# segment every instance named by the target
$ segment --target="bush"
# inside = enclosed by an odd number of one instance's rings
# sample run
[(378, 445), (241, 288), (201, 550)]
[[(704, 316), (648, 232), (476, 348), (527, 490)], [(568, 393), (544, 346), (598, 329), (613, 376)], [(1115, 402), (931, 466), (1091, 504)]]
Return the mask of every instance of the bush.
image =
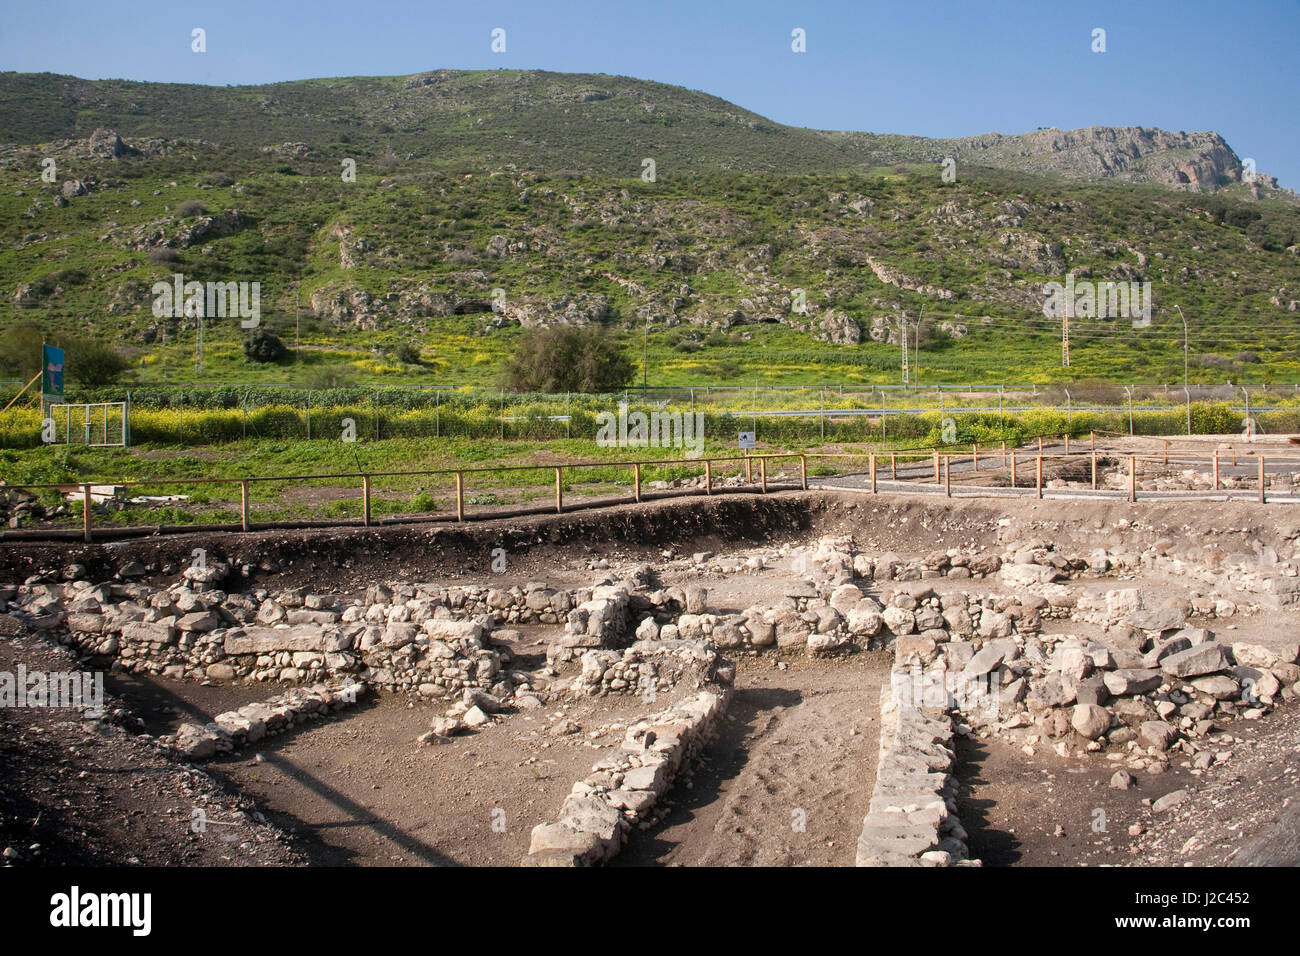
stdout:
[(155, 264), (172, 264), (180, 261), (180, 255), (176, 250), (166, 247), (157, 247), (159, 248), (150, 249), (147, 256), (149, 262)]
[(186, 200), (178, 205), (175, 214), (176, 218), (186, 218), (205, 215), (207, 211), (206, 205), (197, 200)]
[(398, 361), (407, 364), (421, 364), (421, 357), (419, 348), (410, 343), (403, 343), (394, 350), (393, 355)]
[(276, 336), (267, 330), (259, 328), (248, 336), (243, 343), (243, 350), (245, 355), (250, 361), (258, 363), (268, 363), (277, 361), (283, 357), (286, 351), (285, 344)]
[(503, 369), (506, 382), (511, 387), (533, 392), (608, 392), (620, 390), (630, 383), (634, 373), (633, 363), (625, 356), (619, 343), (599, 326), (580, 327), (562, 326), (527, 330), (521, 337), (516, 355), (507, 361)]

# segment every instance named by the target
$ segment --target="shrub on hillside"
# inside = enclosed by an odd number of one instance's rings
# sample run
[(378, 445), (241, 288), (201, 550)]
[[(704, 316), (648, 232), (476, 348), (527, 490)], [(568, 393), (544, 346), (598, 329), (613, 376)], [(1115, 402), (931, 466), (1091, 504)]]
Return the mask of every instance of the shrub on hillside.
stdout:
[(268, 363), (277, 361), (284, 356), (286, 349), (284, 344), (276, 335), (265, 329), (259, 328), (251, 333), (244, 341), (243, 346), (244, 355), (251, 361), (258, 363)]
[(516, 355), (507, 361), (504, 367), (504, 375), (508, 386), (532, 392), (580, 392), (599, 393), (616, 391), (625, 387), (633, 378), (634, 366), (624, 354), (619, 342), (598, 326), (579, 327), (562, 326), (527, 330), (521, 337)]

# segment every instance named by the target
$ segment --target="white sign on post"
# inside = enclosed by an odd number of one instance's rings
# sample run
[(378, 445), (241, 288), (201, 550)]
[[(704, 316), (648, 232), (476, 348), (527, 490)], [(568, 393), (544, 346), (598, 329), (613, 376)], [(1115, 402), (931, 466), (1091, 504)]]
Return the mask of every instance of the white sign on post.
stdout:
[(756, 446), (756, 432), (751, 431), (747, 432), (739, 432), (739, 448), (742, 450), (753, 450)]

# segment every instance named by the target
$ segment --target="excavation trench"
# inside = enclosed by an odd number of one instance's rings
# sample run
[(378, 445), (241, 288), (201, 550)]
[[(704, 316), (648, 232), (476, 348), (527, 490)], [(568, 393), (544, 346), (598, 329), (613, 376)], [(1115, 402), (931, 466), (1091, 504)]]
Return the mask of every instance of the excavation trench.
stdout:
[[(1287, 508), (1242, 502), (1132, 504), (1120, 501), (951, 500), (857, 492), (783, 492), (631, 505), (601, 512), (487, 521), (464, 527), (396, 527), (187, 536), (70, 547), (24, 544), (0, 552), (0, 584), (84, 563), (89, 581), (106, 580), (131, 561), (143, 566), (138, 580), (165, 587), (201, 548), (209, 561), (230, 562), (227, 592), (299, 588), (354, 597), (378, 581), (507, 588), (540, 579), (553, 588), (587, 589), (606, 570), (652, 565), (656, 587), (705, 586), (710, 614), (736, 615), (755, 605), (777, 606), (806, 581), (793, 558), (820, 539), (851, 536), (858, 552), (917, 560), (938, 550), (998, 552), (1011, 541), (1040, 538), (1064, 553), (1088, 555), (1095, 548), (1172, 551), (1208, 565), (1251, 554), (1261, 563), (1289, 559), (1298, 527)], [(208, 770), (231, 790), (250, 798), (318, 864), (515, 865), (528, 856), (533, 827), (553, 819), (573, 784), (620, 749), (627, 727), (695, 691), (684, 684), (649, 702), (634, 693), (552, 698), (540, 709), (512, 709), (476, 732), (425, 745), (415, 743), (448, 702), (383, 692), (349, 710), (209, 761)], [(654, 813), (635, 828), (615, 865), (850, 865), (876, 781), (882, 686), (888, 681), (895, 650), (863, 646), (816, 658), (800, 647), (723, 650), (735, 667), (728, 710), (705, 748), (686, 761)], [(955, 740), (958, 814), (966, 825), (972, 854), (991, 864), (1132, 861), (1124, 827), (1144, 819), (1141, 799), (1194, 778), (1178, 767), (1125, 795), (1105, 794), (1106, 763), (1057, 755), (1043, 745), (1031, 756), (997, 738)], [(279, 692), (276, 683), (203, 683), (114, 673), (109, 685), (155, 736)], [(510, 649), (517, 669), (538, 674), (564, 622), (520, 627)], [(1273, 632), (1295, 633), (1293, 611), (1278, 607), (1279, 618), (1234, 618), (1235, 636), (1268, 641)], [(931, 583), (936, 594), (1008, 592), (1006, 582), (938, 577)], [(1128, 586), (1187, 590), (1191, 582), (1149, 571), (1129, 573)], [(1097, 804), (1110, 808), (1111, 828), (1096, 839), (1084, 835)], [(885, 603), (901, 582), (859, 580), (863, 593)], [(1100, 636), (1085, 623), (1053, 621), (1045, 629)], [(1082, 593), (1121, 586), (1113, 577), (1075, 586)]]

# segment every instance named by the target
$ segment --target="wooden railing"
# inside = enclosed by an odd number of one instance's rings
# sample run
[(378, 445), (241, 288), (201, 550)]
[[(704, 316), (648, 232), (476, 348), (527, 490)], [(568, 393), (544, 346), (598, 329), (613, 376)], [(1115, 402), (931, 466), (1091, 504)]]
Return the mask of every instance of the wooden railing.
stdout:
[[(542, 465), (495, 465), (487, 467), (226, 478), (175, 478), (69, 484), (36, 484), (5, 486), (25, 490), (80, 490), (82, 499), (82, 537), (86, 542), (93, 539), (93, 487), (103, 484), (114, 487), (240, 485), (240, 530), (251, 531), (256, 527), (250, 516), (251, 489), (255, 483), (287, 483), (329, 480), (360, 480), (361, 526), (372, 526), (372, 492), (375, 479), (410, 477), (454, 477), (455, 487), (455, 521), (466, 522), (465, 494), (468, 480), (485, 473), (551, 471), (554, 475), (554, 512), (564, 513), (563, 475), (566, 470), (624, 468), (631, 470), (634, 503), (643, 501), (642, 467), (702, 465), (705, 496), (715, 493), (715, 464), (743, 462), (747, 484), (765, 494), (769, 491), (768, 466), (771, 461), (798, 459), (799, 485), (784, 486), (808, 490), (808, 459), (866, 459), (871, 493), (879, 493), (879, 467), (888, 457), (890, 481), (900, 482), (899, 465), (932, 462), (934, 485), (942, 487), (946, 496), (952, 496), (951, 471), (954, 462), (971, 461), (973, 474), (978, 475), (981, 457), (979, 444), (963, 445), (962, 453), (936, 448), (922, 451), (769, 453), (666, 460), (573, 462)], [(1033, 461), (1036, 497), (1044, 495), (1044, 461), (1089, 458), (1091, 466), (1091, 489), (1098, 490), (1098, 458), (1128, 458), (1128, 501), (1137, 501), (1137, 471), (1142, 463), (1168, 465), (1171, 461), (1167, 440), (1158, 457), (1096, 450), (1095, 436), (1089, 436), (1087, 451), (1070, 451), (1070, 436), (1063, 436), (1065, 452), (1051, 452), (1038, 436), (1036, 452), (1022, 457), (1020, 447), (1008, 448), (1004, 441), (992, 456), (986, 451), (983, 460), (1000, 457), (1002, 467), (1009, 467), (1011, 486), (1017, 488), (1018, 466)], [(1217, 449), (1208, 454), (1174, 453), (1173, 463), (1206, 464), (1213, 474), (1213, 491), (1220, 491), (1222, 454)], [(1257, 464), (1258, 500), (1266, 503), (1265, 459), (1264, 455), (1239, 455), (1231, 451), (1231, 465), (1236, 466), (1239, 457), (1255, 457)], [(1296, 461), (1300, 468), (1300, 459), (1270, 455), (1272, 462)], [(259, 527), (267, 528), (285, 525), (264, 522)], [(28, 537), (6, 533), (2, 537)], [(757, 482), (752, 473), (757, 466)], [(981, 491), (993, 490), (979, 485)]]

